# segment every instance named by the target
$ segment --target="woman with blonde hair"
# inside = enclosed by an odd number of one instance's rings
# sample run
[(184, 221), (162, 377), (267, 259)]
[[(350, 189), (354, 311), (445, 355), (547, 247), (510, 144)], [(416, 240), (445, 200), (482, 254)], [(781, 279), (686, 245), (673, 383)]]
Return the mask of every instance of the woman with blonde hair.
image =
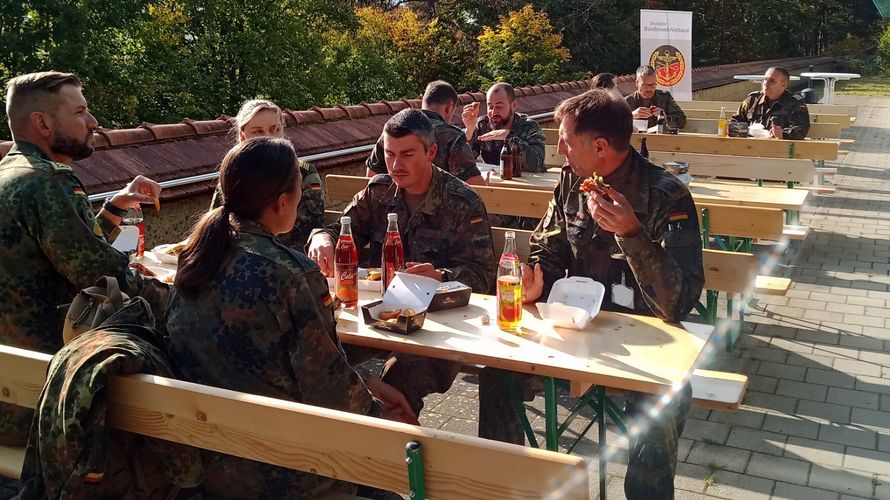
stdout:
[[(280, 240), (292, 248), (305, 253), (305, 246), (312, 230), (324, 226), (325, 195), (322, 180), (316, 169), (311, 163), (299, 160), (303, 182), (301, 188), (302, 195), (299, 207), (298, 218), (292, 230), (279, 236)], [(284, 122), (282, 110), (274, 102), (263, 99), (254, 99), (244, 102), (235, 118), (235, 129), (239, 143), (252, 138), (263, 137), (284, 138)], [(221, 206), (220, 191), (217, 187), (211, 203), (211, 209)]]

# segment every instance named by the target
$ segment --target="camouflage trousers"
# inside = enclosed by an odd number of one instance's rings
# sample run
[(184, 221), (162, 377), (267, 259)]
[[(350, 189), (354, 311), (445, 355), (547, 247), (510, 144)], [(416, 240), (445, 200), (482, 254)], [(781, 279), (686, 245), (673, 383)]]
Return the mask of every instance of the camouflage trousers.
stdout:
[(5, 403), (0, 402), (0, 445), (22, 447), (27, 443), (29, 433), (35, 410)]
[[(625, 484), (625, 495), (630, 500), (669, 500), (674, 498), (674, 477), (676, 469), (678, 440), (684, 429), (692, 398), (691, 386), (687, 384), (666, 407), (653, 418), (648, 409), (658, 402), (661, 396), (632, 392), (626, 392), (625, 417), (629, 427), (640, 427), (646, 430), (631, 440)], [(503, 383), (510, 383), (517, 387), (524, 401), (531, 401), (543, 388), (543, 379), (539, 377), (489, 368), (480, 374), (480, 422), (479, 437), (522, 445), (526, 442), (522, 424), (510, 399), (510, 390)]]

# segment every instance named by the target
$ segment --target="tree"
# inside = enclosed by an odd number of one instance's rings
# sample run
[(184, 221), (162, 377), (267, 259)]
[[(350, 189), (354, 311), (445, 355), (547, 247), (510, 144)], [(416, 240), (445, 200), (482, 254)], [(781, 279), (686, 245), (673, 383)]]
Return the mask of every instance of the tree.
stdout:
[(554, 30), (546, 13), (536, 11), (530, 4), (501, 18), (497, 28), (486, 27), (478, 38), (480, 46), (479, 57), (482, 67), (482, 79), (485, 86), (496, 81), (506, 81), (515, 86), (520, 86), (545, 82), (554, 82), (563, 76), (563, 66), (571, 57), (569, 51), (562, 46), (562, 35)]

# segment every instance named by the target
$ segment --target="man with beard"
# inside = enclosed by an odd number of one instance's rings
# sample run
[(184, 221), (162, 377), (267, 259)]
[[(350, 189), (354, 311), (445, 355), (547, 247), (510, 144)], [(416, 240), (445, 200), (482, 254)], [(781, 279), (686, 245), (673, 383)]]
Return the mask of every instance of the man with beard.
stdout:
[(518, 143), (520, 153), (521, 171), (544, 172), (545, 137), (539, 124), (526, 115), (515, 112), (518, 106), (513, 87), (507, 83), (499, 82), (490, 87), (486, 95), (487, 115), (478, 119), (478, 107), (475, 103), (464, 106), (462, 118), (466, 128), (466, 136), (473, 150), (477, 156), (481, 153), (483, 160), (490, 164), (499, 164), (501, 151), (505, 141)]
[[(93, 151), (90, 144), (98, 123), (89, 110), (78, 78), (72, 73), (42, 72), (19, 76), (7, 81), (6, 110), (14, 145), (0, 163), (0, 294), (0, 344), (54, 354), (62, 345), (62, 329), (66, 305), (79, 290), (94, 285), (98, 278), (106, 275), (116, 277), (123, 290), (135, 296), (155, 286), (143, 284), (136, 275), (128, 271), (128, 257), (106, 243), (117, 235), (119, 223), (126, 210), (139, 204), (156, 202), (161, 189), (159, 184), (139, 176), (107, 201), (98, 217), (94, 217), (83, 185), (70, 168), (74, 161), (89, 157)], [(32, 413), (0, 404), (0, 445), (20, 446), (25, 443)]]
[(636, 72), (636, 91), (625, 98), (632, 111), (633, 120), (648, 120), (648, 127), (656, 126), (658, 115), (664, 114), (668, 125), (673, 128), (682, 129), (686, 124), (687, 117), (669, 92), (657, 89), (656, 72), (652, 66), (646, 65), (639, 67)]

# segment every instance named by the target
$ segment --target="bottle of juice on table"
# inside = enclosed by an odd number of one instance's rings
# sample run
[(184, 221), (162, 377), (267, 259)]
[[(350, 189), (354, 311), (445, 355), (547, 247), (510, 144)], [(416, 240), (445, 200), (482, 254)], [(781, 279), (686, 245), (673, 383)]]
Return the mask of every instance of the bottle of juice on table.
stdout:
[(395, 212), (387, 214), (388, 225), (383, 245), (381, 266), (382, 278), (382, 291), (384, 293), (394, 276), (396, 272), (404, 270), (404, 250), (400, 235), (398, 228), (398, 216)]
[(522, 289), (520, 261), (516, 252), (515, 239), (515, 232), (508, 230), (505, 234), (505, 247), (499, 263), (497, 282), (497, 323), (499, 328), (505, 331), (514, 332), (519, 330), (522, 313)]
[(717, 135), (721, 137), (728, 137), (728, 122), (726, 116), (726, 108), (722, 106), (718, 120)]

